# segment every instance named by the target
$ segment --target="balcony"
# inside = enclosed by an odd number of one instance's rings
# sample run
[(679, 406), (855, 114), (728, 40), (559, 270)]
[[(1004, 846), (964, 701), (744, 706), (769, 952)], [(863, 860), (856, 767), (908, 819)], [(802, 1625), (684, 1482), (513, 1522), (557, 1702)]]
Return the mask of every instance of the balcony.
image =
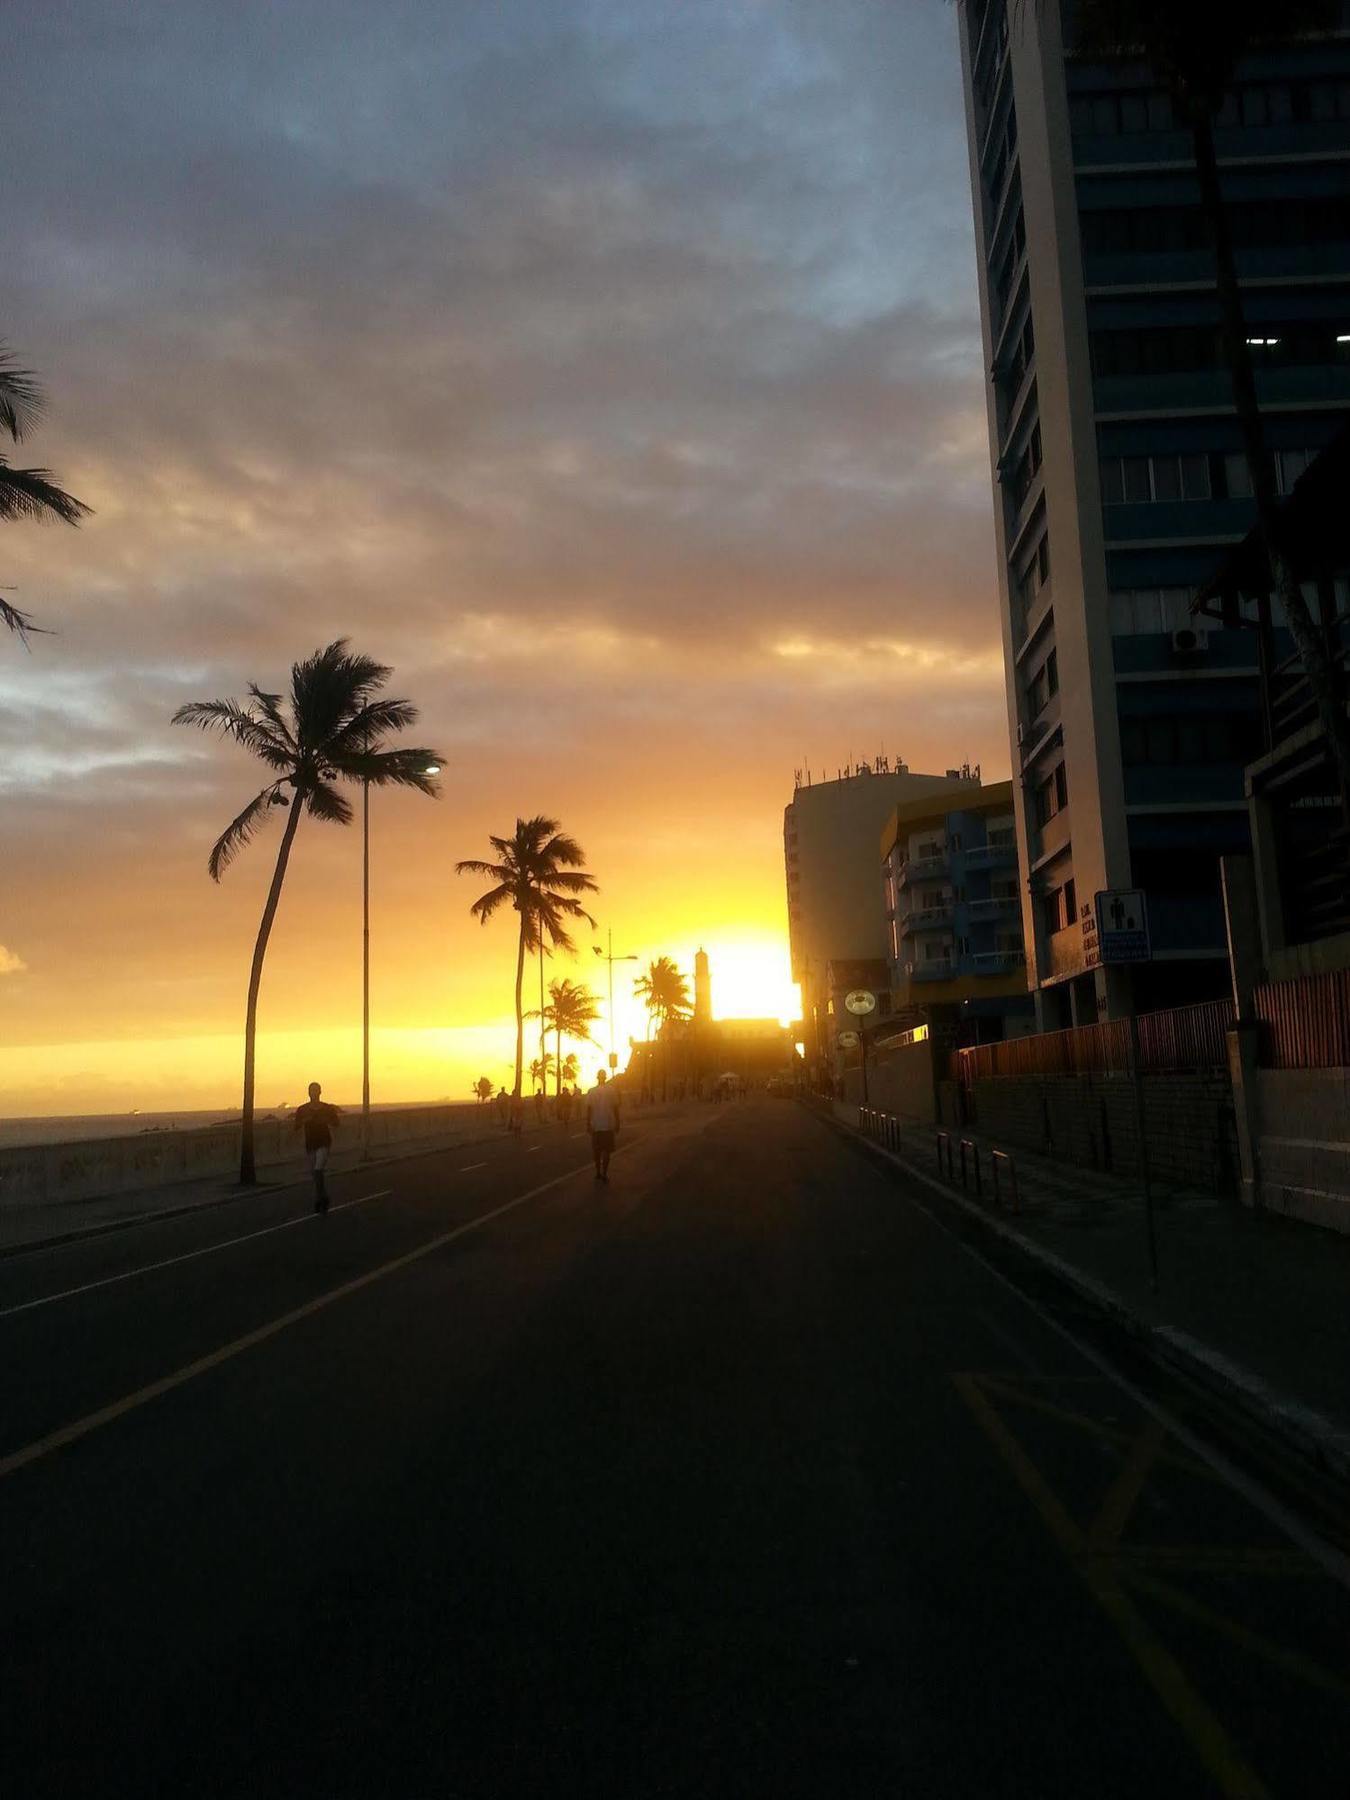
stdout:
[(900, 935), (905, 936), (931, 931), (951, 929), (953, 913), (950, 902), (939, 906), (916, 909), (900, 916), (898, 923)]
[(964, 959), (975, 976), (992, 976), (1012, 973), (1025, 965), (1025, 954), (1021, 949), (977, 952)]
[(1012, 894), (1008, 894), (973, 900), (967, 903), (967, 912), (971, 923), (997, 919), (1012, 916), (1020, 906), (1019, 896)]
[(941, 958), (918, 963), (910, 963), (905, 966), (905, 972), (912, 982), (922, 982), (952, 979), (953, 965), (950, 958)]
[(898, 886), (905, 887), (915, 880), (921, 880), (943, 875), (948, 871), (948, 852), (944, 849), (939, 852), (921, 857), (912, 857), (900, 866), (896, 877)]
[(1012, 833), (1000, 833), (985, 844), (971, 848), (964, 853), (966, 869), (979, 869), (1005, 865), (1015, 862), (1017, 853), (1015, 839)]

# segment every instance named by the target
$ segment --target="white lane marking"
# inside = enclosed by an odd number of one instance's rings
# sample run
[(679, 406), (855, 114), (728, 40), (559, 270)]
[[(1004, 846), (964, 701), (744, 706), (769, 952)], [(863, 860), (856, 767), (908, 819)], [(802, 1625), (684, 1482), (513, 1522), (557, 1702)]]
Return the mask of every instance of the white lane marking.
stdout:
[(487, 1166), (487, 1162), (478, 1162), (473, 1164), (463, 1166), (458, 1172), (462, 1173), (467, 1172), (471, 1172)]
[[(312, 1212), (192, 1251), (161, 1260), (97, 1280), (1, 1309), (0, 1318), (12, 1316), (62, 1300), (110, 1286), (161, 1269), (191, 1260), (283, 1230), (313, 1221), (318, 1215)], [(331, 1207), (330, 1212), (336, 1213), (388, 1195), (394, 1190), (381, 1190)]]
[[(1109, 1361), (1038, 1305), (1009, 1278), (951, 1229), (932, 1209), (906, 1191), (903, 1199), (997, 1280), (1027, 1308), (1153, 1418), (1309, 1556), (1332, 1579), (1350, 1590), (1350, 1558), (1309, 1529), (1274, 1496), (1184, 1425), (1166, 1407), (1152, 1399), (1117, 1370)], [(933, 1177), (906, 1160), (888, 1153), (888, 1160), (908, 1177), (920, 1181), (948, 1201), (960, 1199)]]
[(342, 1284), (126, 1396), (76, 1420), (0, 1459), (0, 1479), (83, 1437), (154, 1399), (175, 1389), (346, 1297), (409, 1265), (474, 1230), (509, 1213), (543, 1193), (587, 1171), (580, 1167), (555, 1177), (476, 1218), (439, 1235), (420, 1246)]
[(527, 1147), (526, 1153), (533, 1153), (541, 1150), (544, 1146), (541, 1144), (535, 1144)]

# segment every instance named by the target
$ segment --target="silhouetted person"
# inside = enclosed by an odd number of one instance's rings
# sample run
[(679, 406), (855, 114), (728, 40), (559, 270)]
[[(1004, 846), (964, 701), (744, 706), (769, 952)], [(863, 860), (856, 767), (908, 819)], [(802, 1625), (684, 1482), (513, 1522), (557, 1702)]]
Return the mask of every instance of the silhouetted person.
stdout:
[(339, 1108), (321, 1101), (321, 1084), (312, 1081), (308, 1086), (309, 1100), (297, 1108), (293, 1116), (293, 1129), (303, 1129), (305, 1151), (315, 1190), (315, 1213), (325, 1214), (330, 1209), (325, 1173), (332, 1142), (332, 1131), (341, 1124), (342, 1116)]
[(606, 1071), (602, 1069), (597, 1072), (596, 1086), (587, 1094), (586, 1121), (590, 1135), (595, 1166), (595, 1180), (607, 1183), (609, 1165), (620, 1123), (619, 1095), (608, 1083)]
[(510, 1099), (503, 1085), (499, 1089), (494, 1102), (499, 1119), (505, 1126), (509, 1119), (510, 1105)]
[(559, 1109), (562, 1123), (565, 1129), (569, 1126), (573, 1106), (574, 1096), (571, 1090), (564, 1086), (559, 1097)]

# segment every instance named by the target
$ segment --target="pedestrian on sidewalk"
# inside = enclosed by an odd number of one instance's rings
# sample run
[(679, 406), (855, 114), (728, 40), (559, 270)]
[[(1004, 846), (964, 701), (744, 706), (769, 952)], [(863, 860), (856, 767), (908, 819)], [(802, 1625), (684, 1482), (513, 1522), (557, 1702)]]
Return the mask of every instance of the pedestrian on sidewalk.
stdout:
[(315, 1190), (314, 1212), (325, 1215), (329, 1209), (329, 1197), (326, 1185), (326, 1168), (332, 1143), (332, 1132), (343, 1122), (340, 1109), (321, 1100), (321, 1084), (312, 1081), (308, 1088), (309, 1099), (295, 1110), (292, 1123), (295, 1130), (303, 1129), (305, 1151)]
[(608, 1168), (620, 1125), (619, 1097), (616, 1089), (608, 1083), (606, 1071), (602, 1068), (598, 1071), (596, 1084), (586, 1097), (586, 1123), (590, 1135), (595, 1168), (595, 1180), (608, 1184)]

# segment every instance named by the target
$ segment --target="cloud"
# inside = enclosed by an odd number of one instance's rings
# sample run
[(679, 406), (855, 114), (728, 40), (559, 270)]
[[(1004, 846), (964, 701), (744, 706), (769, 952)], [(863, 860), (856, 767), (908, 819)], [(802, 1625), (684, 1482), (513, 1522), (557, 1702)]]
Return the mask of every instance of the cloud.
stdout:
[(14, 952), (0, 943), (0, 976), (18, 973), (26, 970), (27, 964)]

